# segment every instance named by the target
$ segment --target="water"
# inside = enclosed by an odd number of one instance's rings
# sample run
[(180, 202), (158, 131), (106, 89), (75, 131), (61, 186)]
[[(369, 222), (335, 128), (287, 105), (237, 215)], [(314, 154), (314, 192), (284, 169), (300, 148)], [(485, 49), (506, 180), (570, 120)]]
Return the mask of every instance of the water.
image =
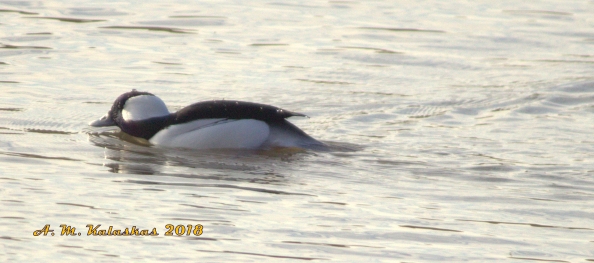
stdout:
[[(592, 1), (480, 2), (323, 1), (296, 3), (292, 1), (133, 1), (0, 1), (0, 258), (4, 261), (256, 261), (428, 262), (433, 261), (594, 262), (594, 141), (591, 136), (594, 111), (594, 38)], [(112, 129), (90, 129), (86, 123), (103, 115), (117, 96), (134, 88), (158, 94), (173, 111), (194, 102), (212, 99), (234, 99), (264, 103), (307, 114), (311, 118), (291, 118), (292, 123), (335, 148), (329, 152), (287, 150), (264, 152), (218, 151), (201, 152), (145, 146)], [(101, 224), (101, 229), (157, 229), (159, 236), (133, 237), (87, 236), (87, 224)], [(165, 236), (166, 225), (203, 225), (203, 235)], [(60, 236), (60, 223), (75, 227), (82, 236)], [(49, 223), (56, 236), (32, 236)]]

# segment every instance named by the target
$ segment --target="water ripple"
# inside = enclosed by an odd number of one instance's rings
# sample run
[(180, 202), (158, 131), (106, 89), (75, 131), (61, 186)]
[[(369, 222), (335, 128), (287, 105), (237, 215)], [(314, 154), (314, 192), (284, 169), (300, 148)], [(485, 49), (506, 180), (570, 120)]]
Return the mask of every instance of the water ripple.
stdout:
[(155, 26), (107, 26), (103, 27), (99, 27), (101, 28), (112, 29), (133, 30), (146, 30), (150, 31), (167, 32), (171, 33), (188, 34), (195, 34), (194, 30), (186, 29), (173, 28), (169, 27)]
[(140, 180), (124, 180), (123, 182), (138, 184), (145, 185), (155, 185), (178, 186), (183, 186), (213, 188), (224, 188), (237, 189), (256, 192), (273, 194), (278, 195), (287, 195), (308, 196), (316, 196), (314, 195), (299, 193), (289, 192), (260, 188), (250, 187), (246, 187), (234, 185), (218, 184), (207, 184), (185, 183), (169, 183), (152, 181)]
[(414, 32), (425, 33), (446, 33), (445, 31), (441, 30), (431, 30), (425, 29), (405, 28), (397, 28), (379, 27), (359, 27), (359, 29), (370, 30), (390, 31), (391, 32), (411, 32), (416, 33)]
[(26, 15), (38, 15), (38, 13), (24, 11), (16, 10), (4, 9), (0, 9), (0, 12), (17, 13), (23, 14)]
[(325, 258), (321, 258), (301, 257), (288, 256), (276, 255), (264, 254), (247, 252), (231, 251), (224, 250), (224, 251), (204, 250), (197, 250), (195, 251), (205, 252), (222, 253), (235, 254), (239, 254), (264, 257), (277, 258), (286, 259), (307, 260), (329, 260)]
[(26, 18), (35, 19), (41, 19), (56, 20), (61, 22), (78, 23), (86, 23), (103, 22), (108, 20), (94, 19), (87, 19), (77, 18), (59, 17), (28, 17)]

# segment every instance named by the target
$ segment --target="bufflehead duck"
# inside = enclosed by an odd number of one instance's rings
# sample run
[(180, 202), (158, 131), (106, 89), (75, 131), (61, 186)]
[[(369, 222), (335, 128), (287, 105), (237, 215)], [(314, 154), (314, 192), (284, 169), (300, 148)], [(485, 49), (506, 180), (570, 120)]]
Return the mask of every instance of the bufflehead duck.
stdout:
[(221, 149), (225, 148), (248, 149), (262, 149), (278, 147), (325, 148), (325, 144), (319, 142), (285, 119), (294, 116), (306, 116), (302, 114), (288, 111), (273, 106), (249, 102), (221, 100), (199, 102), (188, 106), (174, 113), (170, 113), (162, 100), (151, 93), (133, 90), (119, 96), (115, 101), (110, 111), (100, 119), (88, 124), (96, 127), (111, 126), (117, 126), (124, 132), (132, 136), (148, 140), (151, 144), (163, 146), (196, 149)]

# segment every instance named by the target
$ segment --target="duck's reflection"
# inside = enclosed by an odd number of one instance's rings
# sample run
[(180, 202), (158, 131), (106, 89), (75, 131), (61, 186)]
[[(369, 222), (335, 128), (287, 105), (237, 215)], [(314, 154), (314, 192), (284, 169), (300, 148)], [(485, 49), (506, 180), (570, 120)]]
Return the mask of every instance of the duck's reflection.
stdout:
[(108, 167), (110, 172), (124, 174), (157, 175), (190, 179), (195, 178), (210, 180), (224, 181), (247, 182), (261, 184), (283, 184), (287, 182), (286, 176), (275, 171), (286, 171), (298, 166), (302, 161), (315, 153), (298, 148), (281, 148), (263, 151), (259, 150), (203, 150), (199, 151), (183, 149), (151, 147), (147, 142), (118, 131), (107, 131), (98, 133), (89, 133), (89, 141), (96, 146), (104, 148), (104, 162), (101, 166)]

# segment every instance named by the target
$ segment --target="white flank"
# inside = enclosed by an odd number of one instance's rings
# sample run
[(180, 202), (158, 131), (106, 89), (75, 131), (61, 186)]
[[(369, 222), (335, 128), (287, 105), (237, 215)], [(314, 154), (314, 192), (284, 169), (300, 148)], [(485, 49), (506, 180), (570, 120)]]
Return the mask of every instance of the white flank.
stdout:
[(229, 149), (233, 148), (254, 149), (259, 147), (268, 138), (270, 131), (268, 124), (262, 121), (251, 119), (232, 120), (220, 119), (203, 119), (181, 124), (175, 125), (159, 132), (149, 140), (152, 144), (170, 147), (188, 148), (195, 149)]
[(122, 110), (122, 117), (127, 121), (134, 121), (146, 119), (154, 117), (158, 117), (168, 115), (169, 112), (164, 102), (159, 98), (155, 96), (149, 95), (140, 95), (128, 99), (125, 104)]

